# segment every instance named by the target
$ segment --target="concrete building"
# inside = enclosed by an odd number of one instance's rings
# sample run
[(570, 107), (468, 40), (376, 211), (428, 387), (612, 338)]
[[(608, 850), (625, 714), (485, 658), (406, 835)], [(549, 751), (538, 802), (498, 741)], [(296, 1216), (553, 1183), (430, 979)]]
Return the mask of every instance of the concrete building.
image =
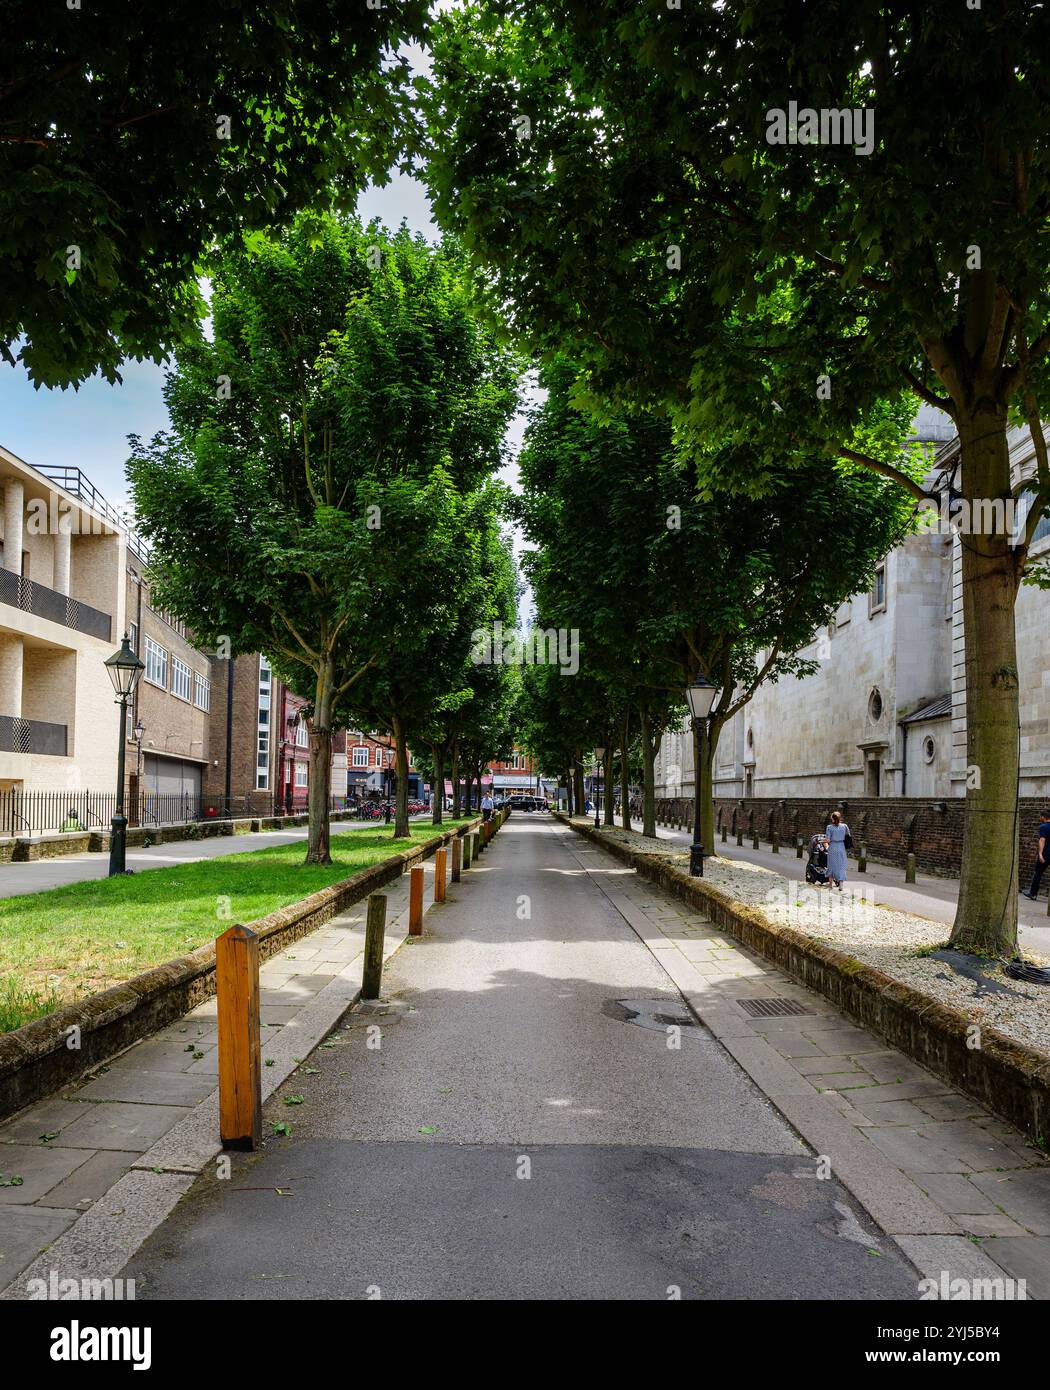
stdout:
[[(0, 487), (3, 493), (0, 569), (0, 796), (14, 792), (65, 793), (102, 789), (115, 791), (118, 715), (108, 674), (103, 665), (122, 634), (125, 620), (125, 539), (115, 514), (80, 481), (79, 470), (42, 471), (0, 446)], [(20, 828), (0, 824), (4, 834)]]
[[(715, 796), (724, 799), (781, 798), (962, 798), (966, 789), (965, 670), (959, 536), (946, 529), (915, 535), (884, 558), (871, 589), (842, 604), (829, 627), (819, 630), (802, 654), (820, 663), (814, 675), (763, 686), (722, 732), (716, 759)], [(1045, 619), (1046, 598), (1038, 588), (1022, 586), (1015, 610), (1021, 709), (1021, 796), (1050, 795), (1050, 646)], [(693, 795), (693, 735), (684, 727), (664, 738), (655, 767), (658, 797)], [(1015, 488), (1019, 495), (1034, 470), (1034, 451), (1026, 428), (1009, 435)], [(922, 436), (940, 444), (932, 476), (947, 477), (957, 454), (957, 443), (932, 427), (928, 411)], [(1036, 561), (1050, 556), (1050, 520), (1042, 521), (1030, 553)]]
[(127, 545), (126, 586), (127, 627), (131, 645), (145, 666), (130, 709), (126, 734), (130, 745), (126, 761), (132, 823), (164, 823), (198, 816), (206, 793), (221, 804), (221, 790), (212, 774), (212, 657), (195, 646), (191, 635), (176, 617), (154, 606), (145, 572), (149, 554), (132, 538)]

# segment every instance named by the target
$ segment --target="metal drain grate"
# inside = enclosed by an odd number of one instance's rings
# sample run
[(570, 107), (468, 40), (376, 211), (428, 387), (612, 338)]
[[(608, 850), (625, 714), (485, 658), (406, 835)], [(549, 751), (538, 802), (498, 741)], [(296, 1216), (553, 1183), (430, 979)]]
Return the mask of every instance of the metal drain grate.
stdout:
[(804, 1007), (792, 1000), (779, 998), (754, 998), (752, 999), (739, 999), (735, 1001), (746, 1013), (753, 1017), (794, 1016), (813, 1014), (812, 1010)]

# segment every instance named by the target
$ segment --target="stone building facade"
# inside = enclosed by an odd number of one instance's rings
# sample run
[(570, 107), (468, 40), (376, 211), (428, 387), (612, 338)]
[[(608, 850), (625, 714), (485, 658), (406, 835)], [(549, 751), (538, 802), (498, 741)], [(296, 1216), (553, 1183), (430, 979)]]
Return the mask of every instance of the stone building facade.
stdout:
[[(815, 675), (764, 685), (722, 731), (715, 767), (715, 797), (729, 803), (804, 799), (818, 803), (895, 798), (938, 801), (966, 795), (965, 649), (960, 571), (962, 537), (942, 526), (915, 535), (885, 557), (871, 590), (843, 603), (830, 626), (819, 630), (802, 654), (819, 662)], [(1045, 620), (1046, 596), (1037, 588), (1022, 585), (1015, 610), (1020, 696), (1020, 790), (1022, 798), (1050, 798), (1050, 641)], [(655, 767), (658, 798), (692, 797), (694, 770), (692, 736), (685, 725), (663, 739)], [(1016, 429), (1009, 438), (1017, 496), (1034, 470), (1034, 452), (1027, 430)], [(927, 417), (925, 437), (940, 443), (932, 476), (948, 477), (958, 447), (953, 439), (939, 440)], [(1050, 557), (1050, 521), (1042, 521), (1030, 552), (1033, 561)]]

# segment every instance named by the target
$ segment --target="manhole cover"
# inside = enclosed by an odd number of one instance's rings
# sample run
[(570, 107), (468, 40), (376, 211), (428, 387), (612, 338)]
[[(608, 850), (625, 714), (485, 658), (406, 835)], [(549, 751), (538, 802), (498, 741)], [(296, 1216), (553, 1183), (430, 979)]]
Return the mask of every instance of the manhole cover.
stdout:
[(603, 1012), (613, 1018), (655, 1031), (665, 1032), (670, 1026), (697, 1028), (697, 1021), (684, 1004), (669, 998), (655, 999), (629, 999), (605, 1001)]
[(812, 1014), (813, 1010), (802, 1006), (793, 1000), (777, 998), (736, 999), (737, 1004), (748, 1014), (753, 1017), (795, 1016)]

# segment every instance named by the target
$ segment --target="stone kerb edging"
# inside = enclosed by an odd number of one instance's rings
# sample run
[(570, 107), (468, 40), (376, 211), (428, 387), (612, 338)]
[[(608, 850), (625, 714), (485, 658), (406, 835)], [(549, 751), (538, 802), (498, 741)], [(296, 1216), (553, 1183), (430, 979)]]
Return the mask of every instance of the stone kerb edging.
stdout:
[[(196, 1006), (215, 992), (215, 948), (209, 943), (182, 957), (176, 958), (0, 1036), (0, 1119), (5, 1118), (84, 1074)], [(440, 832), (423, 842), (248, 924), (260, 935), (260, 958), (267, 959), (391, 881), (453, 839), (478, 827), (477, 819), (456, 830)]]
[(638, 872), (643, 877), (703, 912), (720, 928), (806, 986), (823, 995), (848, 1014), (938, 1076), (963, 1091), (1035, 1139), (1050, 1138), (1050, 1057), (982, 1024), (977, 1040), (972, 1033), (973, 1025), (964, 1014), (797, 929), (772, 923), (759, 910), (738, 902), (719, 889), (672, 866), (664, 857), (635, 850), (556, 813), (562, 822)]

